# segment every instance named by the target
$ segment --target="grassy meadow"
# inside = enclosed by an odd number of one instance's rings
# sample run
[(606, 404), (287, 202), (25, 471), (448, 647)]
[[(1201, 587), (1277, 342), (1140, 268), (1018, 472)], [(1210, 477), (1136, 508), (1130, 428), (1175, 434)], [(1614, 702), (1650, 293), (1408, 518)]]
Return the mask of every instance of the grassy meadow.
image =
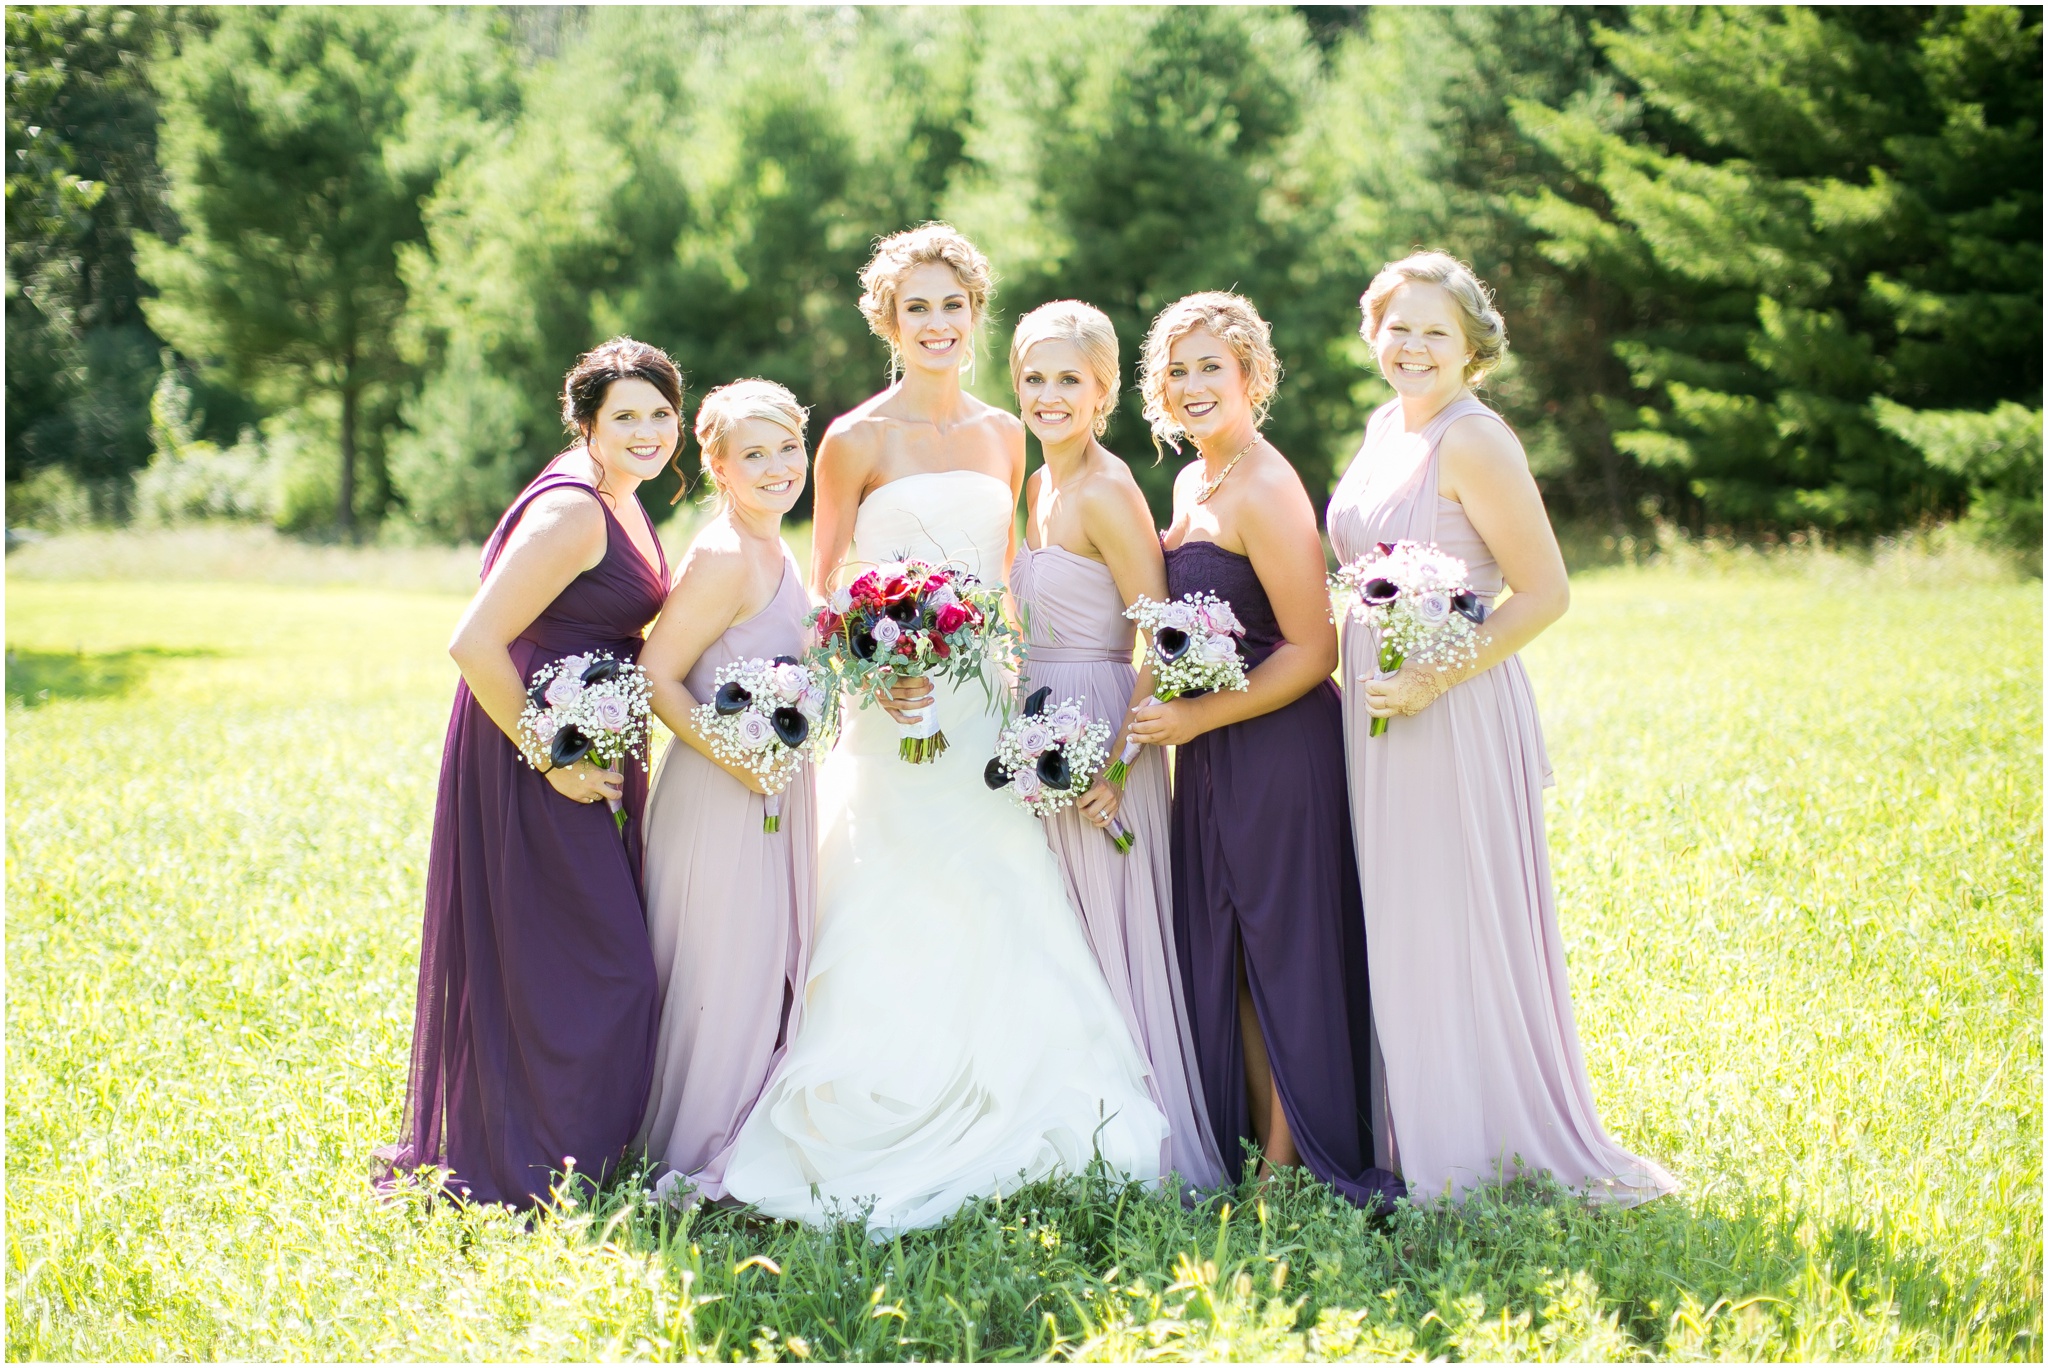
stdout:
[(258, 564), (254, 579), (184, 582), (149, 562), (37, 546), (9, 558), (7, 608), (6, 1344), (9, 1359), (978, 1358), (2041, 1358), (2041, 586), (1959, 558), (1694, 553), (1579, 575), (1572, 612), (1528, 653), (1559, 781), (1546, 808), (1576, 1006), (1595, 1092), (1617, 1139), (1668, 1164), (1685, 1192), (1635, 1212), (1595, 1212), (1539, 1184), (1371, 1225), (1312, 1186), (1286, 1182), (1193, 1210), (1093, 1179), (1041, 1185), (896, 1242), (656, 1210), (631, 1184), (569, 1200), (530, 1230), (502, 1214), (373, 1196), (368, 1153), (399, 1125), (433, 781), (455, 673), (442, 648), (462, 602), (461, 573)]

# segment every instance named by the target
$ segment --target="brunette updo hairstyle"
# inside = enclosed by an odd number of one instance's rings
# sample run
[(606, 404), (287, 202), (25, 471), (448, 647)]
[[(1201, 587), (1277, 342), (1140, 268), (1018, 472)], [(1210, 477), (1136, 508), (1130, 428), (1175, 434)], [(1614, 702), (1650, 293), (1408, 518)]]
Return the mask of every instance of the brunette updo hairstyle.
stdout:
[[(935, 220), (881, 239), (859, 277), (863, 290), (858, 303), (872, 333), (890, 346), (892, 385), (901, 367), (901, 352), (895, 313), (897, 294), (903, 276), (918, 266), (941, 263), (952, 269), (967, 295), (973, 326), (983, 322), (993, 295), (994, 274), (987, 257), (953, 226)], [(973, 339), (970, 331), (968, 355), (970, 365), (973, 358)]]
[(683, 377), (671, 358), (660, 348), (620, 335), (581, 355), (565, 377), (561, 410), (564, 426), (587, 445), (611, 384), (624, 379), (639, 379), (651, 384), (677, 413), (678, 435), (670, 466), (682, 477), (681, 413), (685, 390)]

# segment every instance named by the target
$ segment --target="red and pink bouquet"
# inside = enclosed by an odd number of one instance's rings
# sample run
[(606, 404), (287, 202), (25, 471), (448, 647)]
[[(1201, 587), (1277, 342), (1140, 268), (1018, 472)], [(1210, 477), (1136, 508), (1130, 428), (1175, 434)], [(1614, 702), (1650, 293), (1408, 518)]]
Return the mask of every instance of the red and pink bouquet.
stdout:
[[(1486, 606), (1470, 585), (1466, 564), (1432, 544), (1405, 540), (1397, 543), (1377, 543), (1374, 550), (1339, 568), (1331, 578), (1332, 588), (1355, 595), (1351, 616), (1378, 633), (1378, 666), (1383, 678), (1397, 671), (1410, 658), (1443, 669), (1475, 660), (1480, 642), (1478, 627), (1486, 617)], [(1388, 718), (1374, 718), (1368, 732), (1372, 737), (1384, 734)]]
[[(1049, 688), (1041, 688), (1026, 698), (1022, 715), (1006, 724), (998, 733), (996, 754), (986, 764), (983, 782), (993, 791), (1006, 793), (1017, 805), (1044, 819), (1070, 806), (1086, 793), (1108, 758), (1107, 748), (1112, 732), (1108, 724), (1087, 719), (1082, 700), (1068, 699), (1048, 710)], [(1134, 839), (1114, 818), (1106, 830), (1119, 851), (1128, 854)]]
[[(1017, 637), (1001, 611), (1001, 593), (962, 571), (910, 560), (879, 565), (835, 593), (811, 618), (816, 642), (808, 658), (834, 676), (842, 690), (857, 696), (863, 708), (876, 700), (895, 680), (920, 677), (981, 682), (993, 706), (995, 694), (985, 671), (990, 659), (1015, 669)], [(904, 725), (899, 755), (914, 764), (935, 760), (948, 746), (940, 726), (934, 697), (914, 723)]]

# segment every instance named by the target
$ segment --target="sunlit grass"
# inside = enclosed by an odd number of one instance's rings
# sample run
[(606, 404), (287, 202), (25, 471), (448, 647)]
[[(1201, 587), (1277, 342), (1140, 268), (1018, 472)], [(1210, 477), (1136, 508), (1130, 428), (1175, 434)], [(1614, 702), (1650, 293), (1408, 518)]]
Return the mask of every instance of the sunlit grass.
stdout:
[(1571, 614), (1529, 652), (1559, 782), (1547, 808), (1573, 986), (1595, 1092), (1616, 1137), (1678, 1172), (1685, 1194), (1632, 1213), (1595, 1213), (1537, 1189), (1372, 1227), (1316, 1190), (1287, 1187), (1196, 1212), (1089, 1183), (1045, 1186), (888, 1245), (708, 1215), (673, 1221), (621, 1188), (526, 1230), (502, 1216), (373, 1199), (367, 1155), (398, 1126), (433, 778), (455, 672), (442, 651), (462, 598), (385, 589), (12, 581), (8, 601), (7, 1341), (10, 1358), (1023, 1357), (2040, 1357), (2040, 594), (2036, 582), (1919, 587), (1926, 577), (1781, 573), (1736, 565), (1582, 575)]

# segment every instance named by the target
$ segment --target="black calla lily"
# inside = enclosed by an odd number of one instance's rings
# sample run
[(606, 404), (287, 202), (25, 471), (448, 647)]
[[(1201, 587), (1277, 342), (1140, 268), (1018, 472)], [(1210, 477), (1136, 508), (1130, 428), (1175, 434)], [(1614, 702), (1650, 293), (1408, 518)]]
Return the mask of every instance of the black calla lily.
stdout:
[(910, 626), (917, 621), (920, 611), (919, 604), (915, 598), (906, 597), (888, 605), (885, 611), (888, 617), (902, 626)]
[(860, 631), (852, 634), (849, 640), (850, 649), (855, 656), (862, 660), (872, 660), (876, 655), (878, 644), (872, 634), (866, 631)]
[(1023, 715), (1027, 717), (1040, 716), (1043, 712), (1051, 692), (1050, 685), (1035, 691), (1027, 697), (1023, 705)]
[(594, 684), (608, 681), (618, 676), (620, 672), (620, 663), (616, 660), (608, 657), (595, 660), (583, 670), (581, 677), (582, 682), (586, 684)]
[(1037, 775), (1047, 787), (1058, 790), (1065, 790), (1071, 787), (1073, 780), (1071, 769), (1061, 748), (1053, 747), (1041, 753), (1036, 764)]
[(802, 746), (809, 737), (810, 724), (802, 712), (792, 706), (777, 707), (771, 714), (771, 724), (779, 740), (786, 746), (793, 748)]
[(549, 756), (551, 764), (558, 767), (572, 765), (586, 757), (593, 749), (593, 740), (575, 726), (565, 726), (557, 730), (550, 746)]
[(1483, 623), (1487, 613), (1486, 607), (1475, 593), (1468, 590), (1454, 595), (1452, 599), (1452, 609), (1475, 624)]
[(1191, 645), (1191, 638), (1187, 632), (1171, 627), (1161, 627), (1155, 634), (1154, 643), (1157, 654), (1162, 661), (1170, 664), (1184, 655)]
[(771, 663), (779, 665), (789, 665), (794, 666), (802, 664), (797, 657), (787, 655), (778, 655), (771, 658)]
[(530, 687), (527, 693), (528, 702), (536, 709), (546, 709), (548, 705), (545, 695), (547, 682), (537, 680)]
[(993, 791), (999, 791), (1010, 784), (1010, 775), (1004, 768), (1000, 758), (992, 757), (987, 763), (982, 777), (987, 788)]
[(753, 697), (751, 693), (736, 681), (730, 681), (718, 688), (714, 698), (714, 708), (717, 715), (724, 716), (734, 715), (744, 710), (751, 704)]
[(1383, 578), (1376, 578), (1366, 582), (1361, 589), (1361, 595), (1366, 603), (1376, 605), (1390, 603), (1399, 596), (1399, 586), (1389, 579)]

